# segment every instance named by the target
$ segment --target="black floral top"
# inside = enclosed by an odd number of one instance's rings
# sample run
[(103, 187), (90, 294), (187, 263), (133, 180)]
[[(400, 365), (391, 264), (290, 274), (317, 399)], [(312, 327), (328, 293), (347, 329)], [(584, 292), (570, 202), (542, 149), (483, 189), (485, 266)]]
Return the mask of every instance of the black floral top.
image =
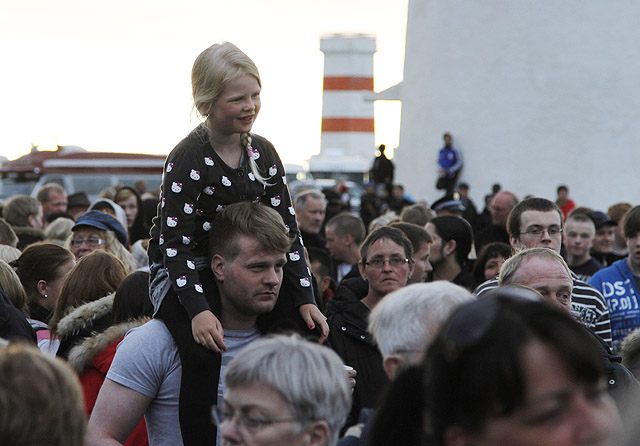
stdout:
[(243, 153), (239, 168), (230, 168), (213, 150), (203, 129), (199, 126), (174, 148), (165, 161), (161, 197), (157, 215), (153, 220), (149, 250), (150, 263), (163, 265), (167, 270), (173, 288), (191, 318), (202, 311), (210, 309), (205, 298), (196, 265), (196, 258), (207, 257), (207, 237), (215, 217), (226, 205), (241, 201), (261, 202), (274, 208), (282, 217), (294, 241), (284, 269), (284, 282), (289, 282), (287, 289), (296, 291), (291, 297), (295, 306), (314, 302), (310, 271), (306, 262), (282, 163), (273, 146), (267, 139), (252, 134), (248, 151), (256, 162), (262, 175), (268, 177), (270, 186), (265, 186), (256, 179), (250, 169), (248, 155)]

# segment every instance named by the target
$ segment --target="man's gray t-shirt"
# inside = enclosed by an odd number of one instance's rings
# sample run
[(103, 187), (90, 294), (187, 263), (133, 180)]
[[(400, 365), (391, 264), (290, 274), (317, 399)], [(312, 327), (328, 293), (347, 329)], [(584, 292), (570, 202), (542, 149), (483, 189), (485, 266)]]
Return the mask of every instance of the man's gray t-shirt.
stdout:
[[(249, 330), (224, 330), (224, 340), (227, 350), (222, 353), (220, 376), (218, 388), (217, 404), (219, 407), (222, 403), (224, 394), (226, 393), (226, 385), (224, 377), (228, 363), (246, 346), (255, 340), (259, 338), (260, 334), (256, 327)], [(221, 445), (220, 431), (218, 429), (217, 433), (216, 444), (219, 446)]]
[[(107, 377), (111, 380), (153, 399), (145, 413), (150, 446), (183, 446), (179, 420), (179, 398), (182, 368), (177, 348), (170, 333), (162, 321), (155, 319), (139, 327), (130, 330), (119, 345)], [(218, 404), (222, 403), (222, 396), (226, 390), (223, 379), (226, 366), (240, 350), (260, 336), (258, 330), (255, 328), (250, 330), (225, 330), (225, 344), (228, 350), (223, 352), (218, 393)], [(220, 444), (218, 435), (217, 444)]]
[(170, 333), (162, 321), (155, 319), (128, 332), (118, 347), (107, 377), (111, 380), (153, 399), (144, 414), (151, 446), (183, 446), (179, 420), (179, 397), (182, 368), (176, 345)]

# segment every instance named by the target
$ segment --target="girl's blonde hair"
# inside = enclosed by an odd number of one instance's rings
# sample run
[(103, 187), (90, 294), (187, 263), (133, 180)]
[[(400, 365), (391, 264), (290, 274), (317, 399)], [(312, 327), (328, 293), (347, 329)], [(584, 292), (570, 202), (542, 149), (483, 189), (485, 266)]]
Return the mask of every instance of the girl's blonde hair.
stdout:
[(4, 261), (0, 260), (0, 287), (7, 295), (12, 304), (19, 310), (26, 315), (28, 315), (27, 296), (18, 276), (12, 267)]
[[(260, 76), (256, 65), (247, 55), (230, 42), (224, 42), (220, 44), (215, 44), (205, 50), (197, 57), (192, 69), (192, 92), (194, 107), (201, 116), (208, 118), (209, 109), (221, 95), (227, 82), (248, 74), (255, 78), (261, 88)], [(256, 161), (252, 158), (251, 137), (248, 133), (242, 133), (241, 142), (247, 153), (251, 171), (257, 180), (267, 187), (269, 178), (260, 173)], [(203, 127), (209, 132), (209, 126)]]

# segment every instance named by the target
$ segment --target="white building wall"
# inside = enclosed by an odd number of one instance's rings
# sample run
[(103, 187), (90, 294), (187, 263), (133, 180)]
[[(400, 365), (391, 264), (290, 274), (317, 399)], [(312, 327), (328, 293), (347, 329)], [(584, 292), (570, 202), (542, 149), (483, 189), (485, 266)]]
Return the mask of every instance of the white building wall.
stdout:
[(395, 156), (397, 178), (415, 198), (433, 201), (442, 194), (435, 190), (437, 153), (442, 144), (441, 134), (447, 130), (454, 135), (454, 144), (462, 150), (465, 164), (461, 179), (470, 183), (472, 195), (480, 208), (482, 197), (496, 181), (520, 195), (533, 194), (554, 199), (557, 185), (567, 183), (575, 203), (605, 210), (608, 205), (618, 201), (640, 202), (638, 175), (640, 167), (640, 27), (636, 24), (640, 13), (640, 2), (630, 0), (611, 2), (596, 0), (540, 0), (533, 2), (506, 0), (409, 0), (404, 81), (396, 90), (402, 101), (400, 144)]

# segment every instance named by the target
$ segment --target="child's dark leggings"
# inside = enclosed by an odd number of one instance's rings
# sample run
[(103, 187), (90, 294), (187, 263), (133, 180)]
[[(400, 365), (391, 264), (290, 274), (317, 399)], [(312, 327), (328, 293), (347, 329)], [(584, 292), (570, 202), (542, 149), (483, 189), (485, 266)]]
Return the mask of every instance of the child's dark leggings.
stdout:
[[(211, 420), (211, 407), (217, 403), (217, 395), (221, 361), (221, 355), (213, 352), (196, 343), (193, 338), (190, 319), (174, 291), (170, 289), (163, 301), (156, 317), (163, 320), (171, 334), (177, 346), (182, 366), (182, 374), (179, 401), (179, 415), (181, 432), (185, 446), (198, 446), (208, 444), (214, 444), (216, 439), (216, 427)], [(218, 291), (214, 281), (212, 271), (200, 271), (200, 278), (209, 304), (214, 314), (220, 315)]]

